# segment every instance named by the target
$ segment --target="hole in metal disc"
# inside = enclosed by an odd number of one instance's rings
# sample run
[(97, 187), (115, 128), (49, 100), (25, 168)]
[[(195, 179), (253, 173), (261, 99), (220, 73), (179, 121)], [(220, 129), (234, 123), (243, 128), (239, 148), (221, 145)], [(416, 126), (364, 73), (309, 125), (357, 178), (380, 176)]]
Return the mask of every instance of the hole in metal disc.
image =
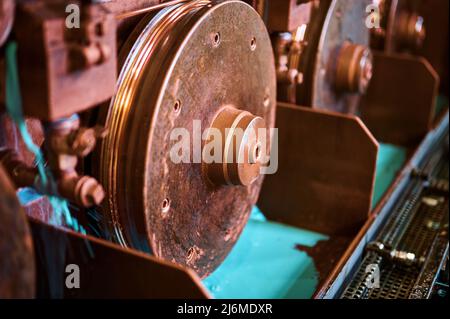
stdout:
[(192, 260), (195, 254), (195, 248), (193, 247), (191, 247), (187, 252), (186, 258), (188, 262)]
[(254, 151), (254, 157), (256, 161), (260, 161), (259, 160), (261, 156), (261, 145), (258, 143), (255, 148)]
[(221, 39), (220, 33), (218, 32), (214, 34), (213, 37), (213, 44), (215, 47), (219, 46)]
[(166, 197), (163, 201), (161, 206), (162, 210), (163, 213), (167, 213), (169, 211), (170, 207), (170, 200), (167, 198)]
[(181, 110), (181, 102), (180, 100), (176, 100), (174, 104), (173, 109), (175, 114), (179, 114)]
[(257, 45), (256, 43), (256, 39), (254, 36), (251, 40), (250, 45), (251, 50), (253, 51), (255, 50)]
[(265, 95), (264, 98), (263, 103), (264, 107), (268, 108), (270, 105), (270, 97), (269, 95)]

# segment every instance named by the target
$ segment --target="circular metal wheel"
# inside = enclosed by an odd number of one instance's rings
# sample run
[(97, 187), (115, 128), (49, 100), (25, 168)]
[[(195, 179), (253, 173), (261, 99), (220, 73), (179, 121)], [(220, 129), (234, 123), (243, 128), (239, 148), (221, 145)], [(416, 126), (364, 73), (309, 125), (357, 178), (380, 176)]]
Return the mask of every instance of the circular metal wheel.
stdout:
[[(216, 167), (206, 167), (201, 162), (175, 164), (170, 157), (171, 151), (177, 141), (170, 138), (174, 128), (186, 129), (192, 140), (195, 127), (201, 126), (201, 130), (237, 122), (245, 127), (273, 127), (276, 101), (276, 80), (273, 54), (269, 36), (259, 15), (248, 5), (240, 1), (190, 1), (164, 10), (146, 19), (137, 30), (124, 47), (126, 57), (119, 77), (117, 93), (107, 111), (106, 123), (109, 133), (98, 155), (99, 178), (108, 193), (104, 209), (116, 242), (192, 268), (202, 277), (206, 276), (222, 262), (233, 246), (247, 222), (252, 206), (256, 203), (263, 177), (251, 176), (252, 170), (218, 181)], [(216, 183), (212, 183), (205, 172), (210, 172)], [(197, 156), (191, 153), (191, 162)]]
[(35, 289), (35, 263), (33, 249), (32, 238), (28, 226), (25, 214), (18, 201), (12, 184), (0, 164), (0, 298), (30, 298), (34, 297)]
[(425, 19), (416, 12), (420, 1), (400, 0), (382, 0), (379, 5), (382, 22), (380, 30), (374, 29), (372, 33), (371, 45), (373, 49), (382, 50), (389, 53), (393, 53), (405, 51), (416, 51), (420, 49), (425, 41), (426, 33)]
[[(305, 38), (307, 45), (302, 56), (300, 70), (304, 75), (304, 82), (298, 91), (297, 98), (299, 104), (344, 113), (356, 113), (360, 98), (366, 89), (354, 90), (351, 86), (344, 90), (339, 88), (339, 60), (343, 65), (344, 72), (352, 72), (352, 63), (356, 61), (358, 64), (367, 58), (365, 68), (359, 76), (366, 76), (369, 81), (371, 76), (371, 57), (369, 47), (369, 29), (365, 26), (366, 16), (366, 8), (370, 0), (359, 1), (349, 0), (334, 0), (332, 1), (321, 1), (318, 9), (310, 24), (307, 28)], [(345, 73), (342, 78), (348, 78), (349, 74)], [(345, 57), (346, 53), (350, 53), (349, 58)], [(358, 59), (351, 62), (354, 57)], [(344, 52), (349, 49), (349, 52)]]

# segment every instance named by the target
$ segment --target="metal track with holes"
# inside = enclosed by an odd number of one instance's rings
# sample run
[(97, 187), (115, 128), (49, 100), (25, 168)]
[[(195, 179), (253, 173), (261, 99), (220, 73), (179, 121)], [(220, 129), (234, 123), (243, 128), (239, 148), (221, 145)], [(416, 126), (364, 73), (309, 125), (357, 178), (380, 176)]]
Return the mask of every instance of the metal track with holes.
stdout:
[(449, 210), (448, 185), (449, 176), (448, 159), (448, 151), (442, 147), (445, 142), (443, 139), (429, 151), (426, 162), (414, 171), (404, 194), (392, 211), (389, 217), (380, 230), (374, 241), (379, 251), (367, 248), (363, 259), (341, 297), (345, 299), (397, 299), (420, 298), (432, 298), (438, 286), (442, 294), (442, 287), (448, 287), (448, 283), (439, 282), (439, 275), (448, 257), (448, 214)]

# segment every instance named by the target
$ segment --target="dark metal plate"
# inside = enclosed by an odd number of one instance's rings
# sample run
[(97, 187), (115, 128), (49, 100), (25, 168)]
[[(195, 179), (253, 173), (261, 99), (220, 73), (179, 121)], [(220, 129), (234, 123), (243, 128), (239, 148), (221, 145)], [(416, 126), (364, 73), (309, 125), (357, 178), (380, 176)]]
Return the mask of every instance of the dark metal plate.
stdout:
[(0, 167), (0, 298), (33, 298), (35, 291), (35, 269), (32, 238), (31, 237), (25, 215), (18, 201), (12, 184), (1, 166)]

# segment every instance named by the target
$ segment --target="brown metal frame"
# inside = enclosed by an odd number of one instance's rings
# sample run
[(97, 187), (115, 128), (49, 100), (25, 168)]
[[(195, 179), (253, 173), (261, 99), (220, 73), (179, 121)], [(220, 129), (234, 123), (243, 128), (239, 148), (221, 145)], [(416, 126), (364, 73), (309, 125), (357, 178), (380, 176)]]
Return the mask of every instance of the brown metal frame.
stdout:
[(432, 127), (435, 109), (435, 100), (438, 93), (439, 83), (439, 77), (430, 64), (423, 58), (406, 55), (374, 53), (374, 74), (367, 93), (362, 102), (362, 119), (377, 139), (384, 142), (398, 145), (411, 146), (418, 144)]
[[(407, 163), (399, 174), (386, 193), (383, 198), (372, 211), (368, 219), (351, 242), (340, 259), (337, 264), (329, 274), (315, 294), (313, 298), (315, 299), (319, 299), (323, 298), (329, 288), (343, 269), (351, 256), (358, 246), (363, 240), (369, 230), (385, 206), (391, 198), (396, 190), (407, 176), (411, 174), (411, 172), (415, 167), (413, 163), (415, 157), (416, 157), (423, 146), (421, 143), (420, 145), (415, 147), (413, 153), (412, 151)], [(441, 126), (445, 119), (449, 117), (449, 112), (447, 111), (440, 119), (440, 124)]]
[[(209, 298), (209, 294), (194, 271), (137, 251), (124, 248), (107, 241), (51, 226), (33, 218), (29, 217), (35, 247), (38, 278), (38, 291), (52, 298), (166, 298), (200, 299)], [(80, 289), (70, 289), (65, 286), (66, 274), (65, 267), (70, 264), (76, 264), (80, 270)]]
[(331, 235), (341, 236), (356, 232), (359, 226), (367, 220), (371, 206), (378, 150), (378, 143), (361, 121), (357, 117), (289, 105), (280, 103), (277, 112), (277, 126), (279, 130), (279, 169), (276, 174), (267, 176), (260, 196), (259, 207), (267, 214), (268, 218), (299, 227)]

